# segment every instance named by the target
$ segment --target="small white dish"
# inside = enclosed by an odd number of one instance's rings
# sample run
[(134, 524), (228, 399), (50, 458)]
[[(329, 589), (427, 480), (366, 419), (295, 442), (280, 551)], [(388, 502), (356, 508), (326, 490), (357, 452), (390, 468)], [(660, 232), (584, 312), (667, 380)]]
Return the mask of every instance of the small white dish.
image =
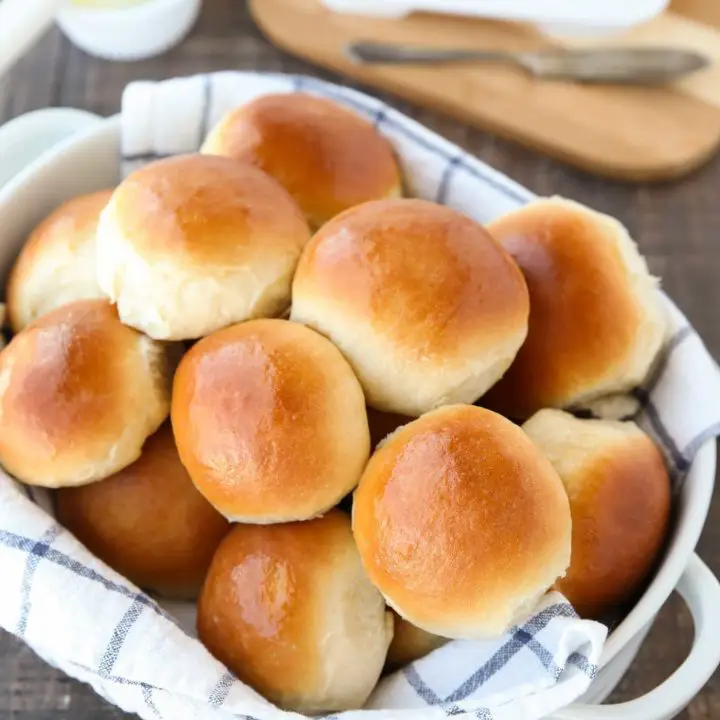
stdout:
[(132, 61), (162, 54), (181, 41), (196, 23), (203, 0), (92, 0), (74, 0), (0, 0), (0, 74), (22, 56), (39, 36), (56, 20), (67, 37), (76, 45), (91, 55), (112, 60)]
[(145, 0), (127, 7), (87, 7), (65, 2), (57, 17), (58, 24), (71, 41), (91, 55), (111, 60), (134, 61), (162, 54), (180, 42), (192, 28), (198, 17), (201, 7), (201, 0)]

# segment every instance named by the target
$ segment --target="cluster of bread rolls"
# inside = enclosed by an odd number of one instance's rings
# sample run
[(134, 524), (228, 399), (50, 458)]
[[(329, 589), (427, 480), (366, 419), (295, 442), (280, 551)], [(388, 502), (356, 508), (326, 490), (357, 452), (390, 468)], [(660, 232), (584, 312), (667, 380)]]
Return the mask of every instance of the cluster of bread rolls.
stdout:
[(198, 599), (198, 633), (204, 645), (237, 675), (282, 708), (325, 713), (363, 706), (383, 671), (400, 667), (453, 639), (493, 638), (528, 616), (549, 588), (562, 590), (584, 617), (601, 617), (636, 594), (663, 544), (671, 503), (668, 477), (658, 448), (631, 422), (579, 419), (566, 412), (627, 394), (644, 379), (663, 341), (665, 325), (654, 280), (624, 227), (608, 217), (563, 199), (541, 199), (484, 227), (458, 211), (403, 196), (402, 172), (389, 143), (367, 122), (341, 106), (305, 94), (260, 97), (231, 113), (210, 133), (200, 153), (155, 161), (127, 177), (118, 187), (72, 200), (56, 210), (27, 238), (7, 285), (8, 318), (14, 337), (0, 355), (0, 464), (22, 482), (56, 489), (57, 516), (92, 552), (141, 587), (165, 596)]

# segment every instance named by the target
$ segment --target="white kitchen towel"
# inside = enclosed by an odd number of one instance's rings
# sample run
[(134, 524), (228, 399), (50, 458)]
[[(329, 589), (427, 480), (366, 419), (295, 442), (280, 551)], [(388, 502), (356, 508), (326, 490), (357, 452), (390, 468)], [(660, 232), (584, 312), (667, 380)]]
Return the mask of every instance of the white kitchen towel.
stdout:
[[(87, 682), (112, 703), (147, 718), (277, 720), (300, 717), (274, 708), (215, 661), (192, 636), (193, 606), (177, 603), (158, 604), (97, 560), (54, 521), (48, 495), (0, 476), (0, 624), (23, 639), (52, 664)], [(365, 95), (310, 78), (248, 73), (222, 73), (153, 83), (141, 82), (128, 86), (123, 102), (120, 159), (124, 173), (160, 157), (197, 151), (209, 128), (228, 110), (256, 96), (274, 92), (307, 92), (334, 99), (367, 117), (393, 143), (403, 167), (410, 194), (447, 204), (484, 223), (530, 200), (533, 194), (384, 104)], [(549, 594), (529, 621), (492, 642), (453, 642), (381, 682), (364, 710), (331, 715), (346, 720), (428, 720), (450, 716), (488, 720), (536, 720), (577, 699), (596, 676), (606, 634), (604, 626), (579, 619), (561, 595)], [(714, 362), (682, 315), (669, 302), (674, 328), (649, 383), (635, 393), (642, 409), (637, 419), (661, 445), (677, 487), (683, 482), (695, 452), (705, 440), (720, 432), (720, 377)]]

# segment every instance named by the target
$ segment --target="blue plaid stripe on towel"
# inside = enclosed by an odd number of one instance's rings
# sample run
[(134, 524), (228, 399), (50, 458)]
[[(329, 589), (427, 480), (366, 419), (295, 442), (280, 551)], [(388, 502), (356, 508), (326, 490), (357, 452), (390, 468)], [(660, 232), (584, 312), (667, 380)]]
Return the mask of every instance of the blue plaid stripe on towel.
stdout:
[[(183, 603), (158, 604), (94, 558), (53, 520), (44, 493), (22, 488), (6, 476), (0, 477), (0, 624), (23, 639), (47, 661), (91, 685), (110, 702), (145, 718), (173, 720), (240, 718), (274, 720), (300, 716), (279, 711), (233, 677), (205, 651), (192, 635), (194, 607)], [(531, 193), (380, 102), (359, 93), (308, 78), (244, 73), (219, 74), (129, 85), (124, 96), (121, 149), (124, 174), (155, 158), (197, 150), (208, 129), (228, 110), (262, 93), (308, 91), (344, 103), (368, 118), (391, 140), (401, 158), (411, 194), (445, 203), (485, 223), (533, 198)], [(547, 595), (532, 619), (493, 642), (454, 642), (382, 681), (364, 710), (333, 715), (344, 720), (428, 720), (453, 716), (486, 720), (532, 720), (547, 716), (582, 696), (597, 673), (607, 630), (597, 623), (581, 621), (560, 595)], [(700, 444), (720, 431), (720, 377), (714, 362), (680, 313), (668, 303), (674, 323), (667, 347), (650, 382), (636, 393), (641, 406), (639, 421), (662, 446), (679, 487)]]

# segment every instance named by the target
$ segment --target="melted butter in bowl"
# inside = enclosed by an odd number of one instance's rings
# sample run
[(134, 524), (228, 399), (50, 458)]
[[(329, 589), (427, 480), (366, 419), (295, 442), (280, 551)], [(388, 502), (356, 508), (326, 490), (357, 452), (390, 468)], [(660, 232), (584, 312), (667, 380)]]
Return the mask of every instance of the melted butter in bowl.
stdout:
[(162, 54), (183, 40), (196, 21), (201, 7), (201, 0), (67, 0), (57, 17), (58, 24), (73, 43), (92, 55), (106, 59), (123, 61), (138, 60)]

